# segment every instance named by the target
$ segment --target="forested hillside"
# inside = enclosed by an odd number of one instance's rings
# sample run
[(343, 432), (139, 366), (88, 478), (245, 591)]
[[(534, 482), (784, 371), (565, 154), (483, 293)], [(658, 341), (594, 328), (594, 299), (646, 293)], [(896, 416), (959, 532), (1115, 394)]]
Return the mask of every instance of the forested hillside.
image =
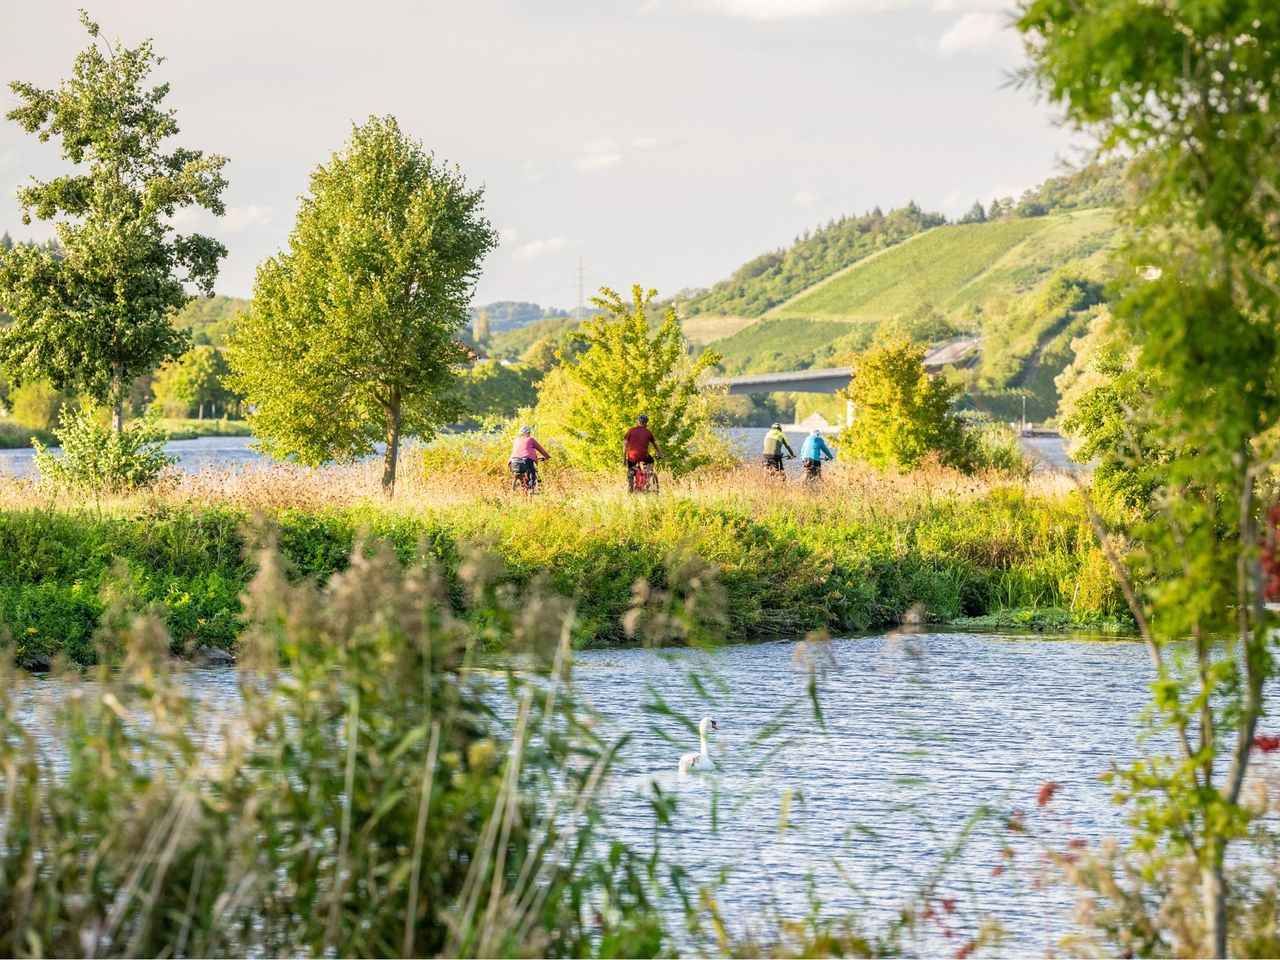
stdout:
[(715, 284), (710, 290), (687, 305), (689, 315), (704, 313), (756, 317), (824, 278), (874, 253), (947, 221), (941, 214), (924, 212), (913, 202), (885, 215), (878, 208), (859, 217), (843, 217), (810, 234), (807, 230), (790, 248), (768, 252), (746, 263), (728, 279)]

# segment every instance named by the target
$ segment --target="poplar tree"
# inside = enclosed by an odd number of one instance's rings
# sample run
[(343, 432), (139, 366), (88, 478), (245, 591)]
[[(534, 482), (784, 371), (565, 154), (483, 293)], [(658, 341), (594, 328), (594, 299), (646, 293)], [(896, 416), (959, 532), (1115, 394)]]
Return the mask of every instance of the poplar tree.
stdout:
[(286, 249), (259, 266), (251, 307), (228, 343), (229, 384), (244, 395), (259, 447), (272, 455), (314, 465), (333, 460), (346, 463), (373, 453), (379, 440), (385, 442), (383, 485), (388, 494), (394, 490), (401, 439), (408, 433), (424, 438), (456, 417), (455, 368), (469, 358), (457, 338), (469, 321), (468, 307), (483, 257), (496, 245), (496, 234), (481, 213), (483, 189), (469, 189), (460, 171), (437, 160), (387, 115), (355, 127), (347, 147), (314, 171)]
[(0, 333), (0, 359), (14, 382), (46, 378), (58, 389), (77, 389), (112, 407), (114, 431), (123, 431), (124, 403), (131, 381), (186, 350), (187, 336), (173, 327), (172, 313), (191, 299), (186, 284), (210, 294), (225, 247), (203, 234), (178, 234), (169, 223), (179, 208), (199, 207), (221, 216), (225, 158), (165, 144), (180, 131), (173, 110), (163, 107), (169, 85), (148, 86), (148, 78), (160, 61), (149, 40), (131, 49), (102, 39), (99, 26), (82, 13), (81, 20), (93, 42), (75, 58), (70, 78), (51, 90), (16, 80), (9, 86), (19, 102), (6, 116), (43, 141), (56, 140), (75, 171), (46, 181), (31, 180), (17, 191), (25, 225), (36, 219), (55, 222), (57, 245), (17, 245), (0, 260), (0, 307), (14, 318)]

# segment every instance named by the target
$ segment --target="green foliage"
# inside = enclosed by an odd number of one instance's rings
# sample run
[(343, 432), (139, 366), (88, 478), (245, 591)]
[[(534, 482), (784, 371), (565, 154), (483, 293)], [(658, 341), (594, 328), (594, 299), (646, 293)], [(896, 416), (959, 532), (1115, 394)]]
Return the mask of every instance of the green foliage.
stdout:
[(233, 373), (227, 382), (254, 408), (250, 418), (262, 448), (274, 457), (293, 457), (304, 464), (351, 460), (370, 454), (379, 439), (386, 441), (383, 486), (393, 490), (401, 437), (406, 433), (425, 437), (454, 417), (454, 367), (466, 358), (455, 338), (469, 322), (467, 307), (482, 257), (497, 243), (495, 234), (481, 214), (482, 191), (469, 189), (460, 172), (439, 162), (400, 130), (394, 118), (382, 117), (355, 128), (347, 148), (312, 173), (310, 195), (304, 198), (287, 250), (266, 260), (258, 270), (251, 312), (241, 322), (227, 349)]
[(923, 367), (924, 349), (903, 338), (879, 341), (857, 358), (847, 395), (854, 403), (853, 421), (840, 434), (841, 448), (879, 468), (916, 468), (932, 453), (944, 464), (969, 469), (973, 452), (961, 420), (949, 410), (960, 388), (941, 377), (931, 378)]
[(873, 338), (874, 327), (868, 324), (853, 324), (797, 319), (764, 319), (725, 339), (715, 342), (715, 349), (726, 372), (730, 374), (753, 373), (837, 366), (843, 356), (866, 348)]
[(212, 346), (204, 345), (194, 347), (174, 362), (162, 368), (156, 375), (153, 386), (156, 402), (169, 418), (185, 418), (195, 412), (201, 420), (207, 412), (216, 417), (220, 408), (223, 412), (238, 398), (222, 384), (230, 369), (222, 351)]
[(493, 333), (488, 351), (492, 357), (512, 360), (523, 359), (531, 348), (546, 340), (562, 350), (569, 345), (573, 333), (579, 329), (579, 321), (569, 318), (549, 318), (532, 322), (512, 329)]
[[(0, 677), (0, 764), (14, 775), (5, 799), (17, 824), (0, 851), (0, 940), (6, 953), (24, 953), (33, 943), (53, 956), (84, 953), (84, 930), (103, 931), (93, 953), (105, 956), (193, 955), (490, 956), (660, 955), (666, 935), (652, 892), (680, 884), (679, 873), (600, 835), (602, 792), (617, 747), (591, 730), (597, 718), (574, 700), (565, 652), (558, 644), (574, 617), (571, 604), (535, 591), (499, 598), (478, 575), (467, 578), (471, 622), (456, 617), (441, 579), (421, 562), (406, 570), (387, 549), (360, 549), (324, 587), (291, 578), (275, 553), (263, 552), (246, 596), (238, 729), (224, 750), (208, 751), (208, 740), (226, 732), (199, 708), (192, 686), (169, 659), (170, 637), (153, 615), (129, 616), (130, 580), (114, 581), (97, 643), (120, 658), (47, 718), (26, 720), (20, 683), (6, 667)], [(493, 682), (491, 670), (474, 670), (475, 647), (486, 636), (525, 653), (521, 669)]]
[(100, 424), (97, 412), (87, 404), (74, 413), (64, 414), (62, 426), (53, 432), (61, 448), (61, 456), (56, 456), (37, 441), (35, 462), (42, 482), (55, 489), (78, 491), (101, 491), (114, 492), (141, 489), (153, 484), (174, 460), (163, 452), (164, 434), (151, 419), (135, 421), (119, 431), (106, 429)]
[(525, 364), (510, 364), (488, 361), (479, 363), (459, 373), (455, 388), (462, 408), (467, 413), (461, 423), (470, 424), (489, 419), (510, 419), (519, 409), (532, 407), (536, 404), (538, 395), (537, 384), (541, 377), (540, 370)]
[[(1087, 312), (1101, 304), (1103, 297), (1101, 284), (1060, 271), (1035, 293), (1015, 301), (1002, 311), (988, 310), (982, 314), (982, 348), (977, 374), (977, 384), (980, 389), (997, 389), (1020, 386), (1030, 369), (1038, 365), (1041, 353), (1049, 341), (1061, 334)], [(1088, 324), (1086, 316), (1080, 326)]]
[(189, 332), (193, 344), (223, 348), (238, 324), (240, 315), (247, 311), (250, 302), (242, 299), (217, 294), (207, 297), (198, 297), (191, 300), (175, 314), (173, 321), (175, 328)]
[(706, 463), (712, 443), (713, 395), (698, 385), (699, 377), (720, 358), (709, 350), (691, 360), (674, 311), (669, 307), (656, 331), (651, 331), (647, 310), (657, 292), (636, 286), (630, 304), (605, 287), (591, 302), (603, 313), (585, 322), (580, 339), (586, 351), (547, 376), (540, 391), (537, 418), (544, 431), (563, 444), (571, 463), (592, 470), (617, 469), (622, 462), (621, 441), (640, 413), (647, 413), (666, 467), (679, 474)]
[(60, 219), (56, 226), (60, 252), (17, 245), (0, 262), (0, 304), (14, 319), (0, 334), (0, 358), (15, 381), (46, 378), (59, 389), (78, 388), (115, 408), (115, 430), (123, 430), (123, 406), (130, 382), (183, 351), (187, 339), (173, 328), (172, 312), (190, 300), (184, 283), (209, 293), (226, 248), (208, 236), (175, 234), (168, 221), (180, 208), (201, 207), (221, 216), (225, 158), (183, 148), (164, 153), (163, 144), (179, 132), (173, 111), (163, 107), (168, 85), (145, 86), (159, 60), (148, 40), (133, 49), (100, 40), (99, 26), (80, 15), (93, 43), (76, 57), (70, 79), (51, 91), (18, 80), (9, 85), (20, 103), (6, 115), (41, 140), (60, 139), (63, 158), (83, 171), (25, 185), (18, 190), (24, 221)]
[(1063, 430), (1080, 440), (1072, 449), (1072, 458), (1082, 463), (1096, 462), (1092, 487), (1099, 496), (1114, 498), (1126, 506), (1137, 509), (1146, 508), (1162, 481), (1162, 465), (1169, 455), (1146, 425), (1135, 420), (1133, 413), (1149, 407), (1153, 377), (1149, 371), (1136, 367), (1131, 356), (1116, 343), (1102, 348), (1093, 358), (1090, 371), (1103, 379), (1076, 398), (1063, 422)]
[(75, 400), (68, 392), (56, 390), (48, 381), (36, 380), (16, 386), (10, 391), (9, 400), (12, 418), (17, 425), (40, 431), (49, 431), (57, 427), (61, 420), (63, 411)]
[[(1145, 758), (1119, 771), (1113, 781), (1129, 806), (1145, 877), (1169, 888), (1180, 871), (1198, 877), (1199, 918), (1192, 944), (1175, 945), (1158, 926), (1148, 950), (1226, 956), (1229, 948), (1227, 848), (1248, 835), (1252, 814), (1240, 801), (1273, 662), (1274, 619), (1265, 611), (1258, 498), (1274, 448), (1269, 435), (1280, 418), (1280, 253), (1274, 229), (1280, 215), (1280, 124), (1272, 107), (1280, 96), (1280, 19), (1266, 0), (1225, 4), (1204, 0), (1153, 6), (1121, 0), (1027, 0), (1019, 18), (1032, 64), (1025, 76), (1063, 107), (1069, 120), (1096, 133), (1104, 148), (1133, 156), (1135, 195), (1126, 216), (1134, 229), (1115, 313), (1136, 349), (1135, 376), (1118, 368), (1092, 419), (1099, 438), (1126, 426), (1139, 434), (1139, 447), (1166, 452), (1153, 510), (1141, 512), (1120, 531), (1137, 543), (1134, 565), (1151, 588), (1141, 595), (1130, 585), (1131, 604), (1158, 671), (1151, 716), (1159, 732), (1176, 731), (1175, 754)], [(1114, 886), (1101, 886), (1103, 900), (1116, 897)]]
[(765, 254), (746, 264), (733, 275), (687, 305), (688, 312), (749, 316), (759, 316), (821, 280), (876, 252), (946, 222), (940, 214), (923, 212), (915, 203), (886, 214), (876, 210), (855, 218), (842, 218), (798, 239), (790, 248)]
[[(1124, 616), (1124, 603), (1074, 499), (1035, 495), (996, 486), (964, 498), (859, 489), (858, 494), (832, 486), (828, 497), (743, 499), (740, 495), (667, 493), (642, 509), (623, 509), (617, 499), (593, 497), (530, 505), (515, 512), (501, 500), (404, 512), (365, 507), (273, 511), (269, 518), (286, 562), (301, 573), (325, 581), (344, 569), (361, 529), (373, 530), (405, 560), (424, 553), (438, 560), (447, 583), (457, 585), (468, 543), (482, 542), (501, 564), (502, 580), (519, 590), (542, 580), (555, 595), (575, 598), (580, 621), (575, 636), (579, 642), (628, 642), (622, 624), (637, 580), (666, 585), (665, 558), (682, 547), (719, 566), (729, 628), (737, 638), (803, 634), (811, 629), (864, 630), (895, 624), (920, 601), (933, 621), (993, 613), (1011, 607), (1070, 607), (1080, 618)], [(234, 650), (243, 612), (239, 599), (256, 570), (254, 520), (247, 510), (188, 506), (149, 510), (0, 509), (0, 618), (13, 633), (20, 663), (42, 663), (63, 651), (79, 664), (95, 660), (92, 639), (103, 609), (100, 594), (116, 577), (117, 564), (129, 573), (131, 611), (153, 610), (164, 621), (176, 653), (204, 643)], [(466, 446), (432, 460), (427, 469), (452, 474), (487, 457), (503, 462), (507, 449)]]
[(883, 320), (912, 312), (922, 303), (931, 303), (944, 310), (963, 305), (966, 288), (985, 278), (1002, 259), (1033, 237), (1048, 230), (1048, 220), (1010, 220), (996, 223), (938, 227), (853, 268), (793, 299), (777, 310), (777, 315), (838, 320)]

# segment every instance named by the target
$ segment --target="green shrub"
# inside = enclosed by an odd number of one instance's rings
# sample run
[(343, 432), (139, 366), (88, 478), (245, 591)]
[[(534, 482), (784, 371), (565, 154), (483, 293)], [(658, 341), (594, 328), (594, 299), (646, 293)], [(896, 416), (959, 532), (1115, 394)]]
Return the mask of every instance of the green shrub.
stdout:
[(100, 425), (96, 413), (89, 407), (64, 417), (63, 427), (53, 432), (61, 445), (61, 456), (56, 456), (36, 440), (36, 464), (43, 482), (54, 489), (75, 490), (120, 491), (144, 488), (154, 483), (175, 460), (163, 452), (165, 437), (153, 419), (138, 420), (118, 433)]

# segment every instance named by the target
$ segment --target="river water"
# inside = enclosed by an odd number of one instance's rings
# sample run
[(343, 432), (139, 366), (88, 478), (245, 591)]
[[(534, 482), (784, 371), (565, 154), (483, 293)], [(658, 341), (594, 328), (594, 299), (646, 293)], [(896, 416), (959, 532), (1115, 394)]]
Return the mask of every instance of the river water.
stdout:
[[(1009, 833), (999, 817), (982, 822), (939, 881), (935, 903), (954, 897), (957, 913), (926, 927), (913, 952), (951, 952), (988, 917), (1009, 932), (999, 954), (1045, 953), (1070, 930), (1071, 892), (1061, 887), (1040, 888), (1042, 840), (1061, 850), (1073, 839), (1092, 841), (1125, 834), (1120, 812), (1099, 774), (1136, 756), (1137, 713), (1147, 700), (1150, 668), (1142, 645), (1131, 641), (1027, 638), (961, 633), (921, 633), (844, 638), (811, 648), (783, 641), (729, 646), (710, 651), (592, 650), (576, 655), (575, 682), (579, 696), (600, 711), (606, 737), (630, 735), (608, 787), (607, 824), (615, 835), (647, 850), (654, 840), (654, 819), (647, 799), (656, 784), (679, 798), (674, 824), (660, 833), (664, 863), (681, 863), (695, 882), (712, 882), (723, 868), (729, 876), (716, 898), (732, 926), (769, 936), (768, 910), (799, 917), (809, 911), (809, 877), (829, 917), (857, 913), (873, 931), (928, 882), (967, 823), (983, 806), (1022, 810), (1034, 839)], [(240, 712), (234, 669), (197, 669), (188, 681), (209, 740)], [(707, 714), (721, 725), (710, 741), (715, 770), (681, 778), (675, 772), (680, 753), (698, 750), (697, 734), (651, 708), (657, 697), (693, 722)], [(61, 696), (57, 680), (45, 680), (26, 689), (47, 706)], [(819, 664), (820, 723), (809, 698), (807, 662)], [(1039, 807), (1036, 794), (1050, 780), (1062, 785), (1047, 807)], [(784, 797), (791, 794), (786, 830), (779, 829)], [(1004, 870), (1001, 851), (1007, 844), (1015, 853)], [(820, 655), (806, 661), (796, 655), (817, 649)]]

